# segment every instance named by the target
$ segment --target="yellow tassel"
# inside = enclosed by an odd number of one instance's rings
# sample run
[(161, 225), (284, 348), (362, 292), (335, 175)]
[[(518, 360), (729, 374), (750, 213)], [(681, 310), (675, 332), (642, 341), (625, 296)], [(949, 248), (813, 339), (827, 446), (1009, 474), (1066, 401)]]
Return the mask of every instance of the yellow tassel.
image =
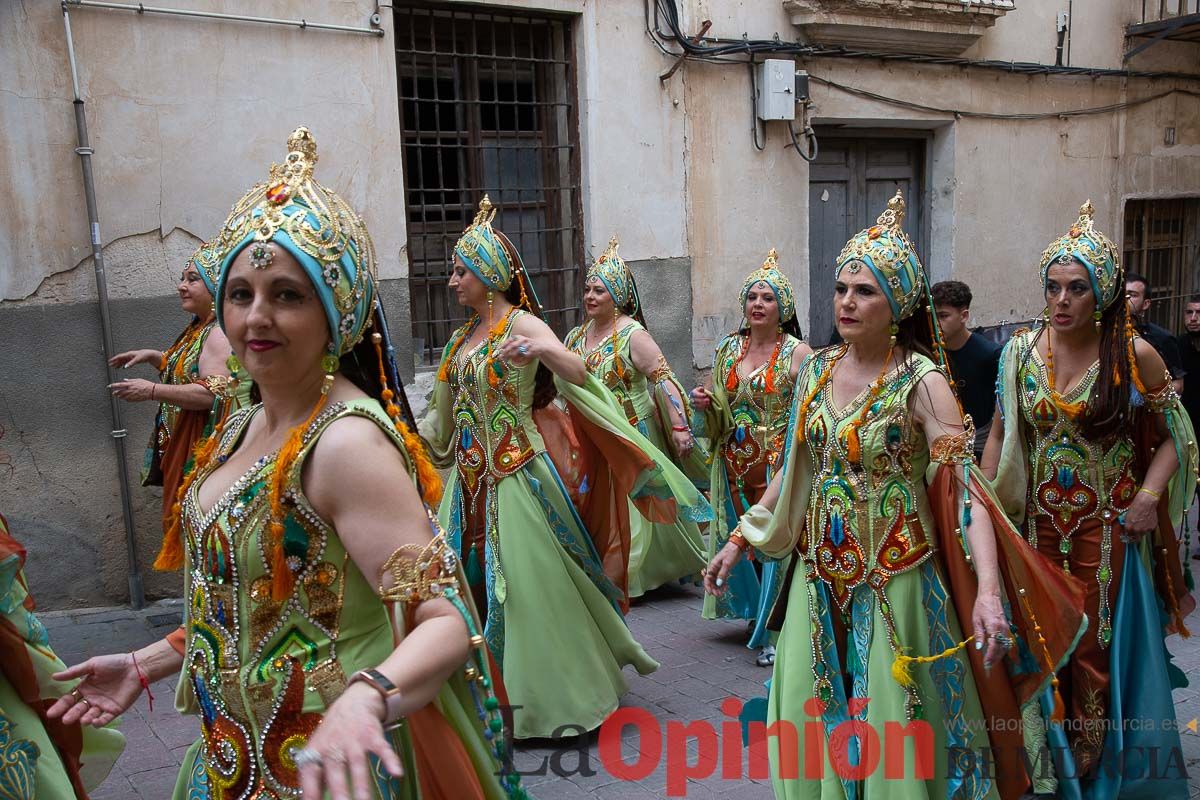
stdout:
[(938, 654), (926, 656), (909, 656), (903, 653), (897, 653), (891, 669), (893, 678), (900, 686), (907, 688), (914, 686), (915, 682), (911, 673), (911, 665), (915, 663), (925, 664), (934, 662), (952, 656), (963, 649), (970, 642), (974, 640), (974, 635), (947, 649)]
[(902, 687), (908, 688), (914, 686), (915, 682), (912, 676), (910, 666), (914, 658), (903, 654), (897, 654), (895, 659), (891, 668), (892, 676), (896, 683)]

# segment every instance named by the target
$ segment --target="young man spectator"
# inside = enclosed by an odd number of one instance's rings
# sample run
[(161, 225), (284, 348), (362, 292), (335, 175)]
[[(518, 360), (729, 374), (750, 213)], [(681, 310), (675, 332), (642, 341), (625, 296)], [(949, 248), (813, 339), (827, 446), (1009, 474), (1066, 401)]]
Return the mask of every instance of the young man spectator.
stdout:
[(1178, 344), (1169, 331), (1147, 320), (1145, 316), (1151, 306), (1150, 287), (1146, 278), (1138, 273), (1128, 272), (1126, 276), (1126, 294), (1135, 329), (1139, 335), (1155, 348), (1162, 357), (1172, 378), (1172, 383), (1178, 393), (1183, 391), (1184, 368)]
[(971, 416), (976, 426), (975, 454), (977, 462), (981, 460), (995, 410), (995, 390), (1001, 347), (968, 328), (972, 295), (968, 286), (960, 281), (942, 281), (932, 287), (934, 307), (942, 333), (959, 397), (965, 412)]

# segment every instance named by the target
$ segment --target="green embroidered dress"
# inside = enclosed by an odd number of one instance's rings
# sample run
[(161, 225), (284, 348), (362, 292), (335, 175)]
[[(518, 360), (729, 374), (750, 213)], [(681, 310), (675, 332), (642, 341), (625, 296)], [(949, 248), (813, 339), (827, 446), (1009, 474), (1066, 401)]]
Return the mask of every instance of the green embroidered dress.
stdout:
[[(924, 433), (915, 427), (908, 409), (910, 393), (924, 375), (937, 368), (925, 357), (914, 356), (890, 373), (861, 430), (862, 465), (850, 463), (841, 437), (870, 397), (869, 388), (839, 410), (827, 383), (808, 411), (805, 430), (790, 432), (783, 490), (770, 523), (762, 530), (743, 519), (742, 529), (753, 544), (772, 557), (798, 554), (782, 603), (786, 606), (768, 702), (768, 723), (788, 721), (798, 733), (798, 750), (789, 753), (773, 738), (769, 753), (777, 799), (906, 798), (911, 800), (995, 797), (995, 783), (981, 770), (958, 772), (946, 760), (954, 747), (978, 751), (989, 742), (972, 674), (963, 656), (913, 666), (914, 687), (908, 691), (892, 678), (893, 659), (902, 650), (914, 655), (938, 654), (964, 638), (935, 550), (934, 524), (925, 486), (931, 458)], [(932, 732), (933, 771), (928, 780), (918, 780), (912, 745), (905, 747), (902, 779), (888, 778), (883, 763), (856, 781), (852, 767), (859, 745), (853, 736), (845, 746), (829, 747), (829, 737), (839, 724), (863, 720), (877, 735), (880, 748), (887, 732), (916, 719), (928, 721)], [(795, 396), (807, 398), (837, 348), (817, 352), (801, 369)], [(823, 778), (806, 780), (806, 758), (811, 753), (823, 754)], [(823, 702), (823, 711), (811, 714), (813, 697)], [(838, 765), (830, 755), (851, 759)]]
[[(261, 458), (207, 510), (198, 501), (199, 487), (237, 446), (260, 405), (229, 418), (214, 461), (194, 482), (184, 502), (186, 601), (184, 622), (187, 633), (184, 663), (176, 699), (179, 710), (200, 715), (202, 737), (186, 752), (174, 795), (176, 799), (274, 797), (301, 797), (293, 754), (317, 728), (323, 711), (341, 694), (349, 677), (358, 670), (378, 666), (392, 651), (403, 629), (394, 626), (387, 607), (347, 553), (337, 533), (309, 505), (300, 482), (304, 461), (328, 426), (347, 416), (362, 416), (377, 423), (409, 461), (402, 441), (377, 401), (366, 398), (328, 406), (308, 428), (288, 482), (291, 511), (285, 521), (285, 552), (298, 570), (292, 595), (280, 603), (271, 596), (270, 548), (266, 540), (269, 515), (268, 486), (275, 456)], [(435, 705), (463, 746), (487, 798), (506, 797), (495, 775), (497, 766), (479, 730), (476, 710), (461, 671), (439, 690)], [(392, 778), (373, 762), (374, 798), (422, 800), (410, 721), (388, 734), (406, 768), (404, 777)]]
[[(451, 542), (460, 550), (482, 614), (486, 608), (485, 639), (501, 671), (511, 705), (522, 707), (513, 713), (517, 738), (549, 737), (565, 730), (594, 729), (616, 709), (627, 686), (621, 667), (632, 664), (643, 675), (658, 667), (634, 639), (618, 609), (622, 592), (607, 578), (591, 538), (552, 460), (531, 412), (537, 361), (518, 367), (490, 355), (491, 347), (499, 348), (524, 310), (513, 310), (493, 344), (486, 339), (469, 351), (457, 345), (471, 335), (470, 323), (459, 329), (446, 347), (442, 365), (446, 379), (436, 382), (429, 410), (419, 429), (437, 466), (454, 466), (439, 514)], [(559, 394), (611, 435), (642, 438), (622, 419), (609, 394), (593, 377), (582, 388), (556, 379)], [(666, 492), (660, 474), (646, 474), (638, 491)]]
[(67, 668), (51, 648), (47, 631), (34, 613), (34, 604), (23, 575), (25, 549), (9, 535), (6, 520), (0, 514), (0, 666), (0, 778), (0, 799), (9, 800), (64, 800), (83, 796), (102, 782), (124, 748), (124, 736), (113, 727), (65, 726), (44, 720), (44, 709), (71, 690), (76, 682), (59, 683), (50, 676)]
[[(663, 454), (673, 453), (673, 443), (665, 433), (664, 422), (670, 428), (670, 415), (666, 412), (672, 400), (661, 383), (673, 381), (681, 399), (687, 396), (672, 376), (667, 375), (651, 389), (648, 378), (634, 366), (630, 350), (631, 336), (646, 329), (635, 320), (616, 332), (616, 343), (610, 335), (589, 350), (586, 343), (590, 322), (573, 329), (564, 340), (567, 347), (583, 359), (590, 374), (596, 377), (612, 392), (629, 422)], [(655, 523), (647, 520), (631, 502), (628, 513), (631, 543), (628, 570), (628, 593), (630, 597), (639, 597), (647, 591), (680, 579), (695, 579), (706, 564), (705, 546), (696, 521), (679, 517), (672, 523)], [(694, 462), (702, 463), (706, 455), (698, 444), (689, 455)], [(685, 420), (689, 415), (685, 407), (683, 414)]]
[[(716, 520), (710, 528), (708, 560), (723, 548), (742, 513), (759, 500), (780, 465), (794, 389), (791, 369), (800, 340), (785, 334), (771, 375), (774, 392), (766, 392), (766, 373), (769, 361), (739, 378), (732, 397), (725, 388), (731, 372), (737, 369), (745, 337), (734, 333), (719, 344), (714, 357), (711, 405), (701, 419), (712, 453), (711, 476), (711, 500)], [(770, 643), (765, 621), (778, 596), (787, 565), (754, 554), (764, 563), (760, 577), (749, 560), (741, 560), (729, 576), (729, 588), (722, 597), (704, 596), (703, 616), (707, 619), (727, 618), (757, 620), (749, 646), (756, 648)]]

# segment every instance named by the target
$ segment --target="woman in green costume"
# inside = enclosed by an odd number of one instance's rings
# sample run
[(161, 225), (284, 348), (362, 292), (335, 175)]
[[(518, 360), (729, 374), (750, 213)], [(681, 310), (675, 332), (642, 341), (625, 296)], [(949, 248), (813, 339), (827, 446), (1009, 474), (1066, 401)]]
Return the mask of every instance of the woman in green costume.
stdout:
[(147, 684), (182, 670), (176, 700), (181, 710), (200, 715), (202, 736), (185, 755), (175, 798), (324, 797), (365, 797), (410, 800), (523, 797), (517, 776), (500, 772), (510, 759), (475, 614), (458, 563), (422, 501), (436, 499), (438, 480), (409, 425), (376, 289), (373, 245), (361, 219), (341, 198), (312, 179), (317, 146), (305, 127), (289, 137), (287, 159), (236, 204), (221, 233), (217, 316), (238, 358), (260, 387), (263, 403), (234, 415), (198, 449), (196, 467), (183, 486), (183, 525), (186, 586), (185, 641), (182, 655), (164, 640), (128, 655), (95, 657), (62, 675), (84, 681), (50, 711), (64, 720), (103, 725), (128, 707)]
[[(834, 316), (844, 344), (818, 351), (800, 370), (782, 469), (709, 567), (705, 588), (719, 594), (743, 551), (751, 545), (776, 558), (795, 553), (778, 612), (784, 615), (768, 703), (768, 721), (786, 723), (796, 739), (778, 736), (768, 743), (772, 776), (778, 798), (1018, 798), (1027, 785), (1020, 722), (1023, 707), (1034, 701), (1083, 628), (1081, 587), (1028, 547), (1007, 521), (972, 461), (973, 430), (965, 422), (946, 376), (925, 274), (902, 227), (904, 205), (898, 193), (876, 224), (851, 240), (838, 258)], [(913, 721), (918, 746), (894, 751), (884, 765), (866, 755)], [(988, 668), (1003, 659), (1007, 669)]]
[[(1183, 619), (1195, 606), (1176, 532), (1195, 490), (1198, 458), (1194, 431), (1158, 352), (1134, 334), (1125, 295), (1126, 280), (1116, 244), (1093, 226), (1094, 207), (1088, 201), (1069, 230), (1046, 248), (1039, 263), (1046, 309), (1041, 326), (1016, 333), (1003, 352), (997, 386), (998, 410), (984, 456), (984, 471), (994, 476), (994, 488), (1010, 517), (1025, 530), (1028, 541), (1066, 573), (1080, 577), (1087, 585), (1086, 609), (1092, 626), (1060, 674), (1069, 726), (1047, 726), (1047, 744), (1061, 755), (1041, 791), (1056, 791), (1060, 797), (1094, 800), (1149, 797), (1182, 800), (1190, 791), (1182, 761), (1170, 762), (1181, 746), (1171, 691), (1187, 684), (1171, 663), (1163, 638), (1172, 631), (1188, 635)], [(1161, 768), (1118, 768), (1123, 753), (1147, 753)]]
[[(619, 241), (613, 236), (608, 247), (586, 275), (583, 306), (588, 320), (568, 333), (564, 340), (566, 347), (583, 359), (589, 373), (597, 377), (615, 396), (629, 422), (662, 453), (670, 454), (695, 482), (707, 485), (706, 467), (707, 453), (696, 442), (690, 427), (690, 402), (654, 339), (646, 329), (635, 278), (617, 251)], [(705, 546), (696, 521), (681, 517), (669, 523), (650, 522), (631, 503), (627, 515), (630, 532), (630, 551), (628, 569), (628, 595), (633, 599), (652, 589), (676, 580), (697, 578), (706, 563)]]
[(0, 696), (0, 797), (9, 800), (69, 799), (87, 800), (87, 792), (102, 783), (124, 747), (124, 738), (116, 729), (83, 727), (47, 717), (47, 706), (68, 690), (56, 675), (67, 668), (52, 650), (46, 630), (33, 612), (35, 607), (23, 571), (26, 549), (9, 534), (6, 520), (0, 515)]
[(109, 365), (126, 369), (141, 364), (152, 364), (159, 370), (159, 382), (130, 377), (109, 386), (114, 395), (128, 402), (152, 401), (158, 404), (153, 431), (146, 451), (142, 473), (143, 486), (162, 486), (163, 546), (154, 566), (163, 571), (178, 570), (183, 564), (177, 529), (172, 531), (172, 521), (178, 518), (178, 490), (192, 465), (192, 454), (196, 444), (210, 434), (229, 414), (250, 404), (252, 382), (245, 376), (233, 375), (227, 363), (231, 350), (228, 340), (215, 321), (214, 286), (209, 275), (214, 250), (206, 244), (200, 246), (186, 263), (177, 288), (183, 310), (193, 315), (191, 321), (168, 350), (142, 349), (123, 352), (112, 357)]
[[(790, 282), (778, 267), (776, 250), (772, 249), (762, 267), (748, 275), (741, 292), (743, 325), (718, 345), (714, 359), (710, 390), (695, 388), (692, 397), (697, 408), (703, 410), (703, 435), (707, 437), (714, 453), (711, 462), (711, 500), (716, 519), (710, 530), (708, 558), (720, 551), (740, 516), (759, 500), (779, 467), (795, 380), (802, 362), (812, 351), (803, 338), (795, 316), (794, 296)], [(726, 592), (720, 596), (706, 595), (702, 614), (707, 619), (750, 619), (751, 631), (748, 647), (759, 649), (758, 666), (774, 664), (775, 650), (766, 622), (781, 588), (787, 565), (754, 552), (754, 560), (739, 564), (730, 576)]]
[[(628, 527), (615, 524), (609, 509), (624, 494), (653, 518), (703, 517), (708, 506), (693, 485), (624, 418), (611, 394), (544, 323), (533, 287), (513, 243), (491, 225), (496, 212), (485, 195), (476, 218), (455, 246), (449, 287), (473, 314), (446, 344), (429, 408), (420, 430), (437, 465), (455, 467), (440, 510), (441, 521), (464, 562), (480, 609), (486, 609), (485, 638), (504, 678), (518, 738), (571, 735), (597, 727), (615, 710), (627, 686), (621, 668), (630, 664), (646, 675), (658, 666), (634, 640), (620, 612), (628, 555)], [(557, 438), (575, 436), (580, 447), (562, 447)], [(566, 406), (566, 416), (551, 402), (557, 393)], [(560, 454), (561, 471), (549, 454), (552, 447)]]

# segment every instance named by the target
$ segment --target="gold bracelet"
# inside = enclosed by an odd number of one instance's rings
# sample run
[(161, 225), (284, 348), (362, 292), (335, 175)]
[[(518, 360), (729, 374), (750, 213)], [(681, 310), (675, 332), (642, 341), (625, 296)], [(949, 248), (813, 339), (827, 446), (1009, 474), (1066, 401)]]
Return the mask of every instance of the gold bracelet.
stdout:
[(1150, 496), (1157, 501), (1161, 499), (1161, 495), (1146, 487), (1142, 485), (1137, 492), (1141, 493), (1145, 493)]

